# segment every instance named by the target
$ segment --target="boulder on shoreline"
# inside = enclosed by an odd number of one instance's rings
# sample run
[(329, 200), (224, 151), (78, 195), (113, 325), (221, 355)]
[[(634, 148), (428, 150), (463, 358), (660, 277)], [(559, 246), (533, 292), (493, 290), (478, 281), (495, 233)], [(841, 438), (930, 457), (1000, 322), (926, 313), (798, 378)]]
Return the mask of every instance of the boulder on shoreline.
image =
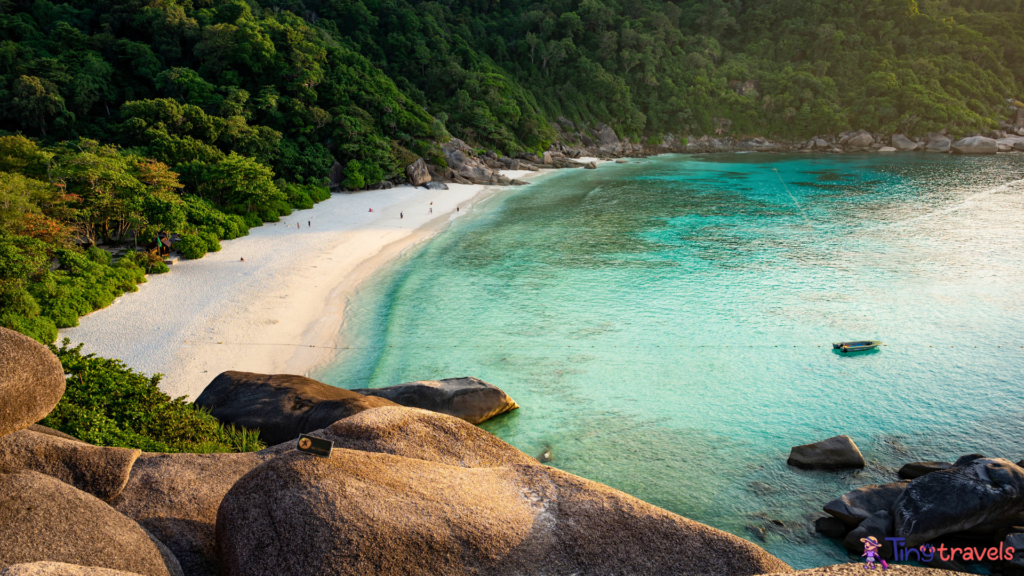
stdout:
[(893, 147), (901, 151), (912, 151), (918, 149), (919, 145), (902, 134), (894, 134), (891, 139)]
[(499, 388), (474, 377), (463, 377), (432, 381), (419, 381), (391, 386), (371, 389), (356, 389), (351, 391), (364, 395), (384, 398), (402, 406), (425, 409), (458, 417), (474, 424), (478, 424), (490, 418), (519, 408), (515, 401)]
[(851, 468), (862, 468), (866, 465), (863, 456), (851, 438), (845, 435), (841, 435), (815, 443), (793, 447), (787, 461), (789, 465), (805, 469), (812, 469), (833, 470)]
[(276, 444), (297, 438), (300, 434), (323, 428), (350, 415), (371, 408), (397, 405), (383, 398), (362, 395), (297, 375), (271, 375), (232, 371), (227, 371), (217, 376), (203, 391), (195, 401), (196, 405), (210, 410), (211, 414), (222, 422), (260, 431), (260, 437), (268, 444)]
[(419, 158), (414, 162), (406, 167), (405, 173), (409, 183), (415, 186), (421, 186), (432, 180), (430, 173), (428, 172), (426, 163), (423, 158)]
[(908, 546), (916, 546), (942, 535), (967, 530), (980, 525), (1014, 519), (1024, 511), (1024, 470), (1006, 459), (982, 458), (970, 460), (974, 455), (960, 458), (953, 468), (933, 472), (911, 481), (893, 507), (896, 535), (906, 538)]
[(26, 428), (44, 418), (58, 403), (66, 388), (64, 372), (59, 359), (44, 346), (34, 340), (15, 331), (0, 327), (0, 436)]
[(939, 140), (933, 141), (928, 143), (925, 148), (925, 152), (936, 153), (944, 153), (949, 152), (952, 142), (948, 139), (944, 138)]
[(19, 470), (32, 470), (55, 478), (106, 501), (116, 497), (126, 485), (133, 464), (142, 452), (136, 449), (95, 446), (82, 442), (36, 432), (26, 429), (0, 437), (0, 470), (12, 471)]
[(336, 449), (330, 458), (320, 458), (288, 451), (252, 470), (236, 483), (219, 507), (216, 530), (218, 547), (227, 576), (275, 575), (407, 574), (414, 565), (417, 573), (514, 575), (552, 572), (596, 574), (726, 574), (747, 575), (790, 570), (786, 564), (747, 541), (675, 515), (610, 488), (539, 464), (467, 468), (385, 454)]
[(994, 154), (998, 152), (998, 147), (995, 139), (979, 136), (962, 138), (951, 144), (951, 148), (954, 153), (961, 154)]
[(93, 496), (51, 477), (35, 472), (26, 472), (0, 473), (0, 554), (0, 566), (45, 561), (63, 562), (78, 565), (102, 567), (150, 576), (183, 576), (177, 561), (167, 548), (136, 523)]

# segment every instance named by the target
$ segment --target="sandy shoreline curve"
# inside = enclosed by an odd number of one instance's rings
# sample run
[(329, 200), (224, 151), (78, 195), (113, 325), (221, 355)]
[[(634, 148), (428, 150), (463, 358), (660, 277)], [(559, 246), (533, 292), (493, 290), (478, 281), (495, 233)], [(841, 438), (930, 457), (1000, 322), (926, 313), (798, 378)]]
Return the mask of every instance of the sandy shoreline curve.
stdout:
[[(108, 307), (81, 317), (79, 326), (60, 330), (58, 341), (68, 337), (73, 344), (84, 343), (83, 352), (124, 361), (129, 367), (147, 374), (162, 373), (161, 389), (173, 397), (184, 396), (194, 400), (217, 374), (229, 370), (269, 373), (305, 374), (314, 366), (333, 357), (348, 300), (365, 279), (410, 248), (442, 231), (453, 219), (471, 211), (473, 205), (507, 188), (493, 186), (449, 184), (449, 190), (427, 190), (406, 185), (387, 190), (336, 194), (308, 210), (296, 211), (277, 222), (251, 229), (248, 236), (222, 243), (222, 250), (197, 260), (180, 260), (171, 266), (171, 273), (148, 276), (137, 292), (124, 294)], [(535, 177), (548, 172), (502, 171), (509, 178)]]

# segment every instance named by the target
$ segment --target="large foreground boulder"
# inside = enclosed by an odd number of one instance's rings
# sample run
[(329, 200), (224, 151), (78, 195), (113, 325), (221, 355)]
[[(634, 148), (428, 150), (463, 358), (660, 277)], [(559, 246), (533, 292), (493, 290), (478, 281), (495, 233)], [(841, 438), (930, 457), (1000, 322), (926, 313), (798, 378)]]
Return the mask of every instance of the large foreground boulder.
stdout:
[(979, 136), (962, 138), (951, 144), (951, 148), (954, 153), (961, 154), (994, 154), (998, 152), (998, 147), (995, 139)]
[(209, 384), (195, 401), (196, 405), (207, 409), (220, 421), (251, 429), (259, 429), (261, 438), (268, 444), (276, 444), (297, 438), (299, 434), (323, 428), (341, 419), (366, 409), (396, 404), (382, 398), (368, 397), (297, 375), (270, 375), (231, 371), (219, 375)]
[(360, 394), (385, 398), (397, 404), (408, 407), (420, 408), (451, 415), (465, 420), (474, 424), (478, 424), (490, 418), (518, 408), (516, 402), (499, 388), (474, 377), (462, 377), (431, 381), (421, 381), (373, 389), (357, 389), (352, 391)]
[(0, 473), (0, 567), (15, 564), (49, 561), (108, 568), (150, 576), (182, 576), (181, 569), (173, 555), (161, 544), (136, 523), (93, 496), (51, 477), (35, 472)]
[(467, 468), (385, 454), (336, 449), (330, 458), (319, 458), (293, 451), (280, 455), (255, 468), (236, 483), (221, 503), (216, 526), (217, 542), (226, 576), (354, 575), (441, 574), (449, 575), (588, 574), (714, 574), (747, 575), (790, 570), (787, 565), (749, 542), (670, 513), (602, 485), (539, 464)]
[(62, 367), (56, 356), (40, 343), (15, 331), (0, 327), (0, 436), (25, 428), (43, 418), (57, 405), (65, 390), (66, 384)]
[(862, 468), (866, 465), (863, 456), (851, 438), (845, 435), (841, 435), (815, 443), (793, 447), (790, 456), (787, 461), (788, 465), (806, 469), (818, 469), (831, 470), (853, 468)]
[(272, 454), (251, 453), (237, 454), (161, 454), (145, 453), (137, 460), (126, 487), (112, 503), (116, 510), (140, 524), (170, 549), (188, 576), (218, 576), (221, 572), (215, 549), (214, 531), (217, 511), (224, 496), (235, 482), (250, 470), (270, 458)]
[(30, 563), (12, 565), (0, 570), (0, 576), (140, 576), (134, 573), (97, 567), (75, 565), (58, 562), (34, 562)]
[(74, 486), (103, 500), (109, 500), (118, 495), (127, 483), (132, 466), (141, 451), (134, 449), (95, 446), (82, 442), (24, 429), (0, 438), (0, 470), (10, 471), (21, 470), (31, 470), (51, 476)]
[(428, 171), (426, 163), (423, 158), (419, 158), (413, 163), (406, 167), (406, 176), (409, 182), (414, 186), (422, 186), (433, 179)]
[[(367, 410), (337, 422), (323, 430), (312, 432), (314, 436), (329, 440), (338, 448), (395, 455), (468, 468), (491, 467), (513, 464), (534, 464), (536, 460), (492, 435), (456, 417), (424, 410), (395, 406)], [(262, 450), (263, 455), (279, 454), (295, 449), (293, 441)]]
[(872, 515), (880, 511), (891, 512), (893, 506), (908, 484), (908, 480), (880, 485), (869, 485), (851, 491), (836, 499), (829, 502), (823, 507), (824, 511), (851, 527), (855, 527)]
[(934, 472), (911, 481), (893, 507), (896, 535), (906, 538), (908, 546), (917, 546), (944, 534), (964, 531), (983, 524), (1015, 519), (1024, 509), (1024, 470), (1006, 459), (980, 458), (961, 463), (962, 457), (954, 468)]

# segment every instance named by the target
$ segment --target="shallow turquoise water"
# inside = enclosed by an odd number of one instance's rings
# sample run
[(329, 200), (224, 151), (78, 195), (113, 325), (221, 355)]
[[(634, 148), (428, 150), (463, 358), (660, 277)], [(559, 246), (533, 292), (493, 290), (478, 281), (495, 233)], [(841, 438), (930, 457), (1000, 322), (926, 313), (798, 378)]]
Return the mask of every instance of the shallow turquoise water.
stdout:
[[(1018, 460), (1024, 456), (1024, 323), (1024, 183), (1024, 154), (972, 158), (910, 154), (833, 156), (730, 154), (702, 156), (667, 156), (590, 171), (561, 171), (488, 200), (371, 282), (353, 301), (344, 337), (352, 347), (314, 377), (347, 388), (384, 386), (407, 381), (473, 375), (500, 386), (523, 407), (482, 426), (531, 455), (551, 446), (554, 466), (620, 489), (664, 508), (752, 540), (799, 569), (847, 560), (841, 546), (813, 534), (809, 524), (827, 501), (859, 485), (896, 479), (895, 470), (907, 460), (950, 459), (971, 451)], [(838, 434), (853, 436), (870, 464), (863, 472), (801, 472), (784, 464), (790, 447)], [(832, 352), (830, 342), (866, 338), (887, 342), (880, 351), (845, 356)]]

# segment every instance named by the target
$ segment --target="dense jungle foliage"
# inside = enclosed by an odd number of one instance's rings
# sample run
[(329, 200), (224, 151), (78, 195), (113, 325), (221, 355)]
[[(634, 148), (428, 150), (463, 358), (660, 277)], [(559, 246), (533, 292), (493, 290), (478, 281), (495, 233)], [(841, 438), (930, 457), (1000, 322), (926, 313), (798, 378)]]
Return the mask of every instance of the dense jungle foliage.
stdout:
[(181, 398), (172, 399), (158, 388), (160, 375), (149, 377), (132, 370), (119, 361), (81, 354), (81, 345), (70, 349), (66, 339), (60, 348), (50, 345), (68, 375), (66, 392), (54, 410), (40, 423), (95, 445), (135, 448), (150, 452), (188, 452), (195, 453), (256, 451), (266, 447), (258, 438), (258, 432), (222, 424), (208, 413)]
[(359, 189), (396, 175), (419, 156), (444, 165), (436, 145), (454, 134), (475, 146), (505, 152), (545, 149), (557, 136), (553, 120), (610, 124), (623, 139), (658, 138), (667, 133), (801, 137), (850, 128), (916, 134), (945, 127), (956, 133), (990, 128), (1007, 113), (1005, 98), (1024, 96), (1024, 9), (1021, 0), (869, 0), (854, 2), (813, 0), (227, 0), (0, 0), (0, 163), (0, 324), (52, 343), (58, 327), (76, 325), (78, 316), (105, 305), (152, 273), (167, 270), (158, 257), (132, 250), (114, 261), (109, 250), (80, 247), (99, 243), (135, 246), (174, 236), (183, 255), (196, 258), (255, 226), (328, 197), (323, 179), (336, 160), (343, 167), (342, 186)]

